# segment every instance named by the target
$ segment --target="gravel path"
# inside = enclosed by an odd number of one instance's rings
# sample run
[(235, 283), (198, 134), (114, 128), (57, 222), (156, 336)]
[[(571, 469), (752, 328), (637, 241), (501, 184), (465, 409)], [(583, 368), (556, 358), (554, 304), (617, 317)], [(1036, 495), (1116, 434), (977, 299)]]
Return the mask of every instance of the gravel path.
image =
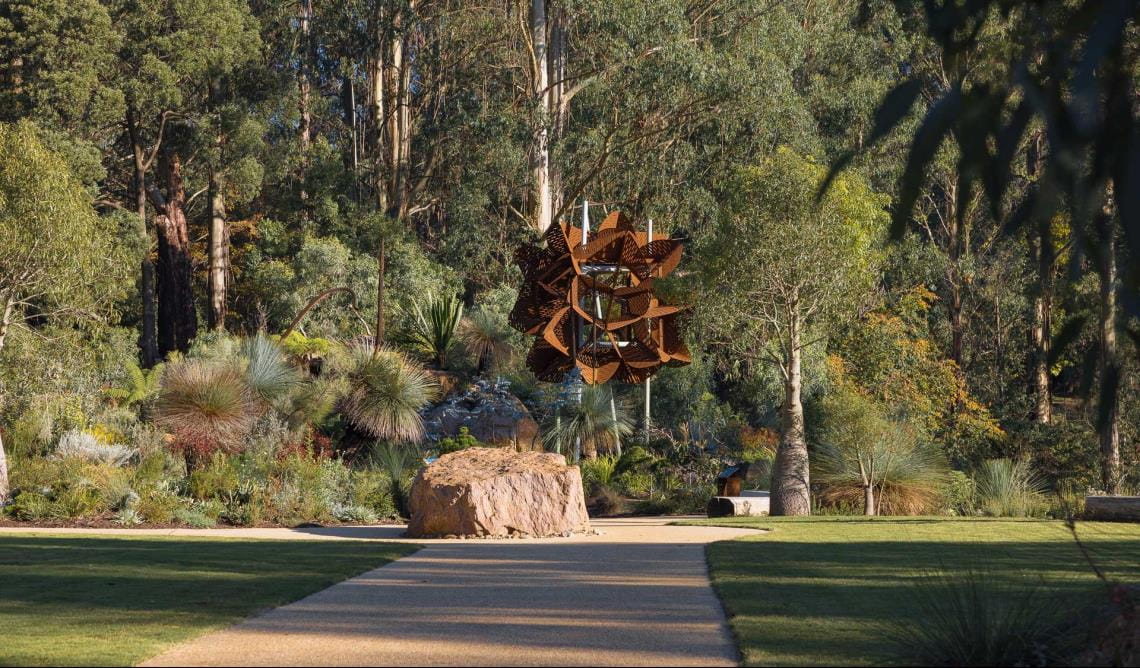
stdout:
[[(753, 532), (735, 529), (667, 526), (664, 519), (638, 518), (594, 522), (599, 535), (547, 540), (480, 541), (408, 541), (426, 545), (419, 552), (285, 606), (177, 646), (142, 665), (412, 665), (736, 665), (738, 657), (720, 604), (708, 582), (703, 545)], [(160, 529), (157, 533), (180, 535), (222, 535), (238, 538), (349, 538), (398, 541), (399, 528), (338, 528), (302, 530), (267, 529), (198, 531)]]

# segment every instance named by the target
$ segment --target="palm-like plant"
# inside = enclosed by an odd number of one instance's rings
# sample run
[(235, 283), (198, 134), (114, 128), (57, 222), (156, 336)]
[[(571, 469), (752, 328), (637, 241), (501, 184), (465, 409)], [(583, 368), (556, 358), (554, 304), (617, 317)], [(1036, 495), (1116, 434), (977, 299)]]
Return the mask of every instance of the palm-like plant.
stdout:
[(361, 347), (353, 350), (354, 362), (347, 375), (349, 389), (341, 401), (341, 411), (353, 425), (377, 438), (388, 440), (418, 442), (423, 438), (423, 423), (419, 411), (438, 396), (438, 383), (425, 369), (398, 352), (384, 349), (374, 352)]
[(405, 337), (416, 349), (430, 357), (439, 369), (443, 369), (446, 362), (446, 356), (455, 341), (457, 332), (463, 313), (463, 303), (454, 296), (435, 297), (429, 294), (425, 308), (413, 300), (411, 326)]
[(510, 343), (513, 332), (504, 320), (484, 309), (478, 309), (460, 323), (458, 335), (470, 354), (477, 360), (478, 367), (477, 371), (481, 374), (489, 368), (495, 368), (507, 362), (513, 355), (514, 351)]
[(583, 386), (580, 401), (568, 400), (547, 421), (543, 439), (548, 448), (563, 454), (576, 453), (576, 443), (581, 443), (582, 453), (592, 459), (601, 451), (616, 452), (620, 445), (620, 439), (633, 433), (633, 423), (628, 405), (621, 401), (611, 402), (613, 398), (609, 391), (601, 386)]

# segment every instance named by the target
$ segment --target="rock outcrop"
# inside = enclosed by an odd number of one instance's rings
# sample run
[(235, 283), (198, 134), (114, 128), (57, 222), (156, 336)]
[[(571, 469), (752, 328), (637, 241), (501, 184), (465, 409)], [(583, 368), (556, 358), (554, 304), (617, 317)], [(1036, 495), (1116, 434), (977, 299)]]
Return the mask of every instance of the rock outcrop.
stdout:
[(579, 467), (567, 465), (563, 456), (551, 453), (519, 452), (506, 448), (470, 448), (443, 456), (423, 469), (413, 482), (410, 498), (411, 520), (407, 531), (410, 537), (549, 537), (589, 531), (589, 523)]
[(424, 415), (425, 428), (430, 438), (435, 439), (457, 436), (461, 427), (467, 427), (472, 436), (484, 443), (503, 446), (510, 446), (524, 450), (535, 450), (541, 447), (539, 427), (524, 404), (509, 391), (509, 384), (505, 382), (492, 383), (484, 379), (472, 385), (466, 392), (454, 394), (442, 403), (428, 410)]

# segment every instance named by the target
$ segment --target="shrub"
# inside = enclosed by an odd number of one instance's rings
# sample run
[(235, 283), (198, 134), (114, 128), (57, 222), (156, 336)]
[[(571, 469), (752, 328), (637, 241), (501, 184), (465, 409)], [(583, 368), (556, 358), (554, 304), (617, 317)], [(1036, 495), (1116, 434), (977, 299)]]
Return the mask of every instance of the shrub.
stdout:
[(116, 466), (122, 466), (126, 464), (137, 454), (136, 450), (123, 445), (107, 444), (100, 441), (97, 436), (86, 431), (76, 430), (70, 430), (61, 437), (55, 451), (56, 456), (60, 458), (73, 458), (92, 463), (101, 463)]
[(639, 498), (645, 498), (650, 495), (654, 487), (655, 479), (653, 475), (647, 472), (627, 471), (616, 476), (615, 481), (618, 486), (629, 496)]
[(437, 444), (437, 449), (440, 456), (473, 447), (488, 447), (470, 434), (469, 428), (465, 426), (460, 426), (458, 433), (455, 437), (446, 437), (439, 440)]
[(368, 507), (380, 518), (392, 518), (399, 515), (392, 494), (392, 481), (385, 473), (376, 470), (364, 469), (351, 472), (348, 501), (350, 505)]
[(157, 490), (142, 494), (135, 505), (134, 509), (144, 522), (159, 524), (168, 524), (174, 521), (175, 516), (178, 511), (184, 509), (184, 502), (178, 495), (169, 490)]
[(223, 499), (240, 486), (240, 473), (237, 459), (221, 453), (215, 453), (206, 465), (200, 467), (191, 473), (188, 480), (187, 490), (192, 497), (198, 500)]
[(39, 492), (25, 491), (16, 495), (9, 512), (17, 519), (23, 521), (34, 521), (52, 518), (52, 501), (45, 495)]
[(973, 570), (955, 574), (940, 572), (923, 576), (910, 590), (917, 612), (896, 623), (888, 632), (899, 658), (915, 665), (980, 666), (1053, 665), (1047, 658), (1062, 639), (1059, 629), (1060, 611), (1067, 608), (1047, 595), (1040, 582), (1025, 575), (1017, 575), (1008, 580), (1000, 580), (990, 574)]
[(178, 508), (173, 515), (173, 519), (176, 523), (185, 525), (192, 528), (210, 528), (216, 526), (216, 520), (208, 516), (199, 510), (184, 508)]
[(376, 524), (379, 520), (379, 516), (372, 508), (365, 506), (335, 504), (332, 509), (332, 517), (338, 521), (343, 522), (362, 524)]
[(593, 485), (609, 486), (613, 481), (619, 458), (615, 455), (603, 455), (592, 459), (584, 459), (579, 464), (584, 485), (588, 490)]
[(1026, 517), (1038, 515), (1044, 510), (1046, 503), (1043, 493), (1044, 486), (1041, 480), (1032, 470), (1027, 462), (1004, 458), (984, 461), (974, 476), (978, 506), (986, 515), (1002, 517)]
[(628, 504), (614, 488), (607, 484), (594, 483), (586, 501), (590, 516), (603, 517), (623, 514), (629, 511)]
[(964, 516), (973, 515), (976, 510), (976, 491), (974, 481), (965, 472), (953, 470), (947, 474), (947, 483), (944, 489), (943, 500), (943, 507), (952, 514)]
[(394, 505), (401, 516), (408, 516), (407, 497), (410, 490), (410, 478), (417, 466), (417, 457), (407, 448), (388, 443), (382, 443), (373, 448), (372, 460), (374, 465), (386, 473), (390, 481), (390, 490)]

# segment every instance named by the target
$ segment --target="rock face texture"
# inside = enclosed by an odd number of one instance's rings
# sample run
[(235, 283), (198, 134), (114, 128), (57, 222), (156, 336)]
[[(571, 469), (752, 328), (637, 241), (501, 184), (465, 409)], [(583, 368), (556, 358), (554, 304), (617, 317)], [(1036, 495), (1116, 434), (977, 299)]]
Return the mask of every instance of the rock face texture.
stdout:
[(472, 435), (483, 443), (532, 450), (541, 449), (539, 427), (524, 404), (509, 391), (509, 384), (505, 382), (494, 383), (482, 379), (473, 385), (465, 392), (453, 394), (441, 404), (432, 408), (424, 414), (424, 424), (430, 438), (436, 439), (458, 435), (460, 427), (467, 427)]
[(548, 537), (590, 531), (579, 468), (566, 464), (563, 456), (551, 453), (519, 452), (503, 448), (470, 448), (445, 455), (422, 470), (413, 483), (410, 500), (411, 519), (408, 528), (409, 537)]

